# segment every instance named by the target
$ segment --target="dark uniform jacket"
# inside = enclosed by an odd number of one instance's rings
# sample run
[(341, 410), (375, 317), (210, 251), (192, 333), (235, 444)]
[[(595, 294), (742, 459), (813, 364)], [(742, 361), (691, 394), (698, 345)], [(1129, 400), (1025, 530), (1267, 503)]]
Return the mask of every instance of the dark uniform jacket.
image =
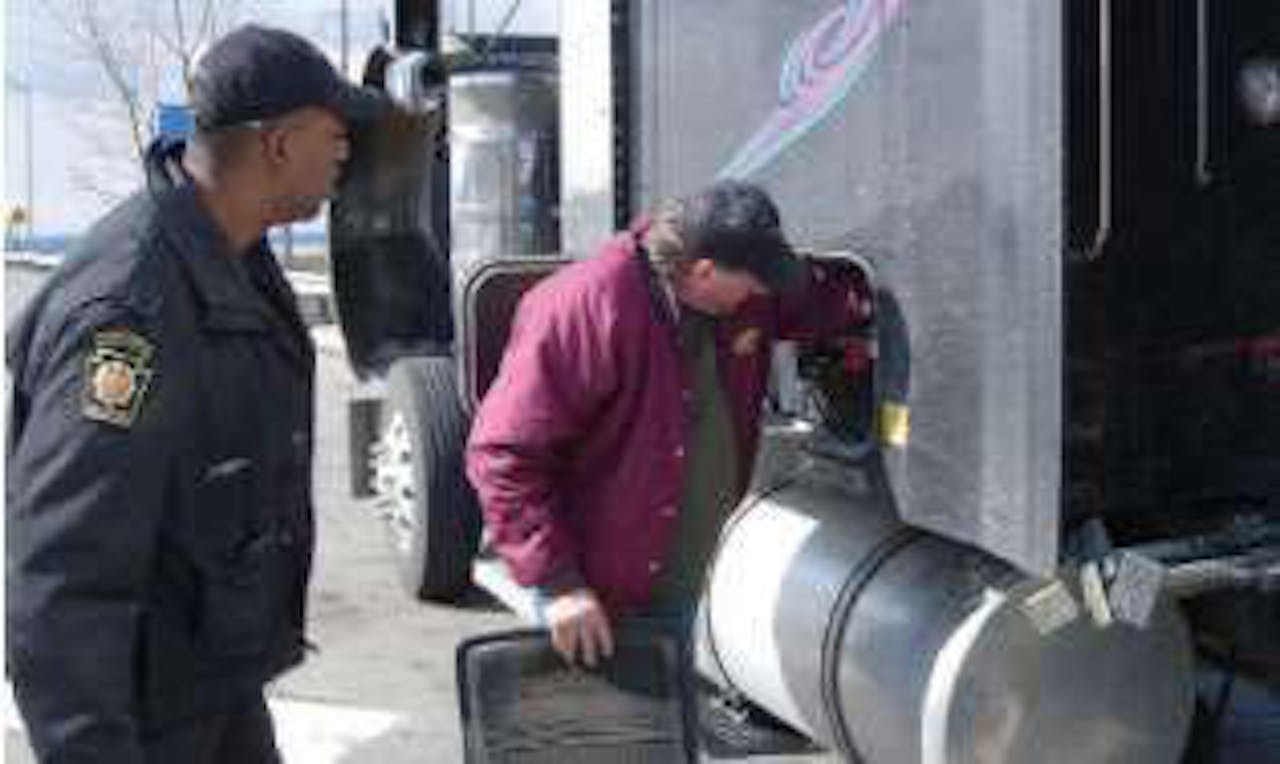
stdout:
[(10, 329), (6, 344), (13, 383), (7, 485), (7, 571), (8, 667), (32, 743), (43, 762), (141, 762), (140, 740), (172, 724), (216, 713), (260, 691), (264, 682), (303, 658), (304, 591), (309, 573), (313, 532), (310, 492), (313, 350), (290, 289), (264, 241), (239, 261), (177, 168), (172, 148), (152, 147), (147, 189), (121, 204), (89, 232)]

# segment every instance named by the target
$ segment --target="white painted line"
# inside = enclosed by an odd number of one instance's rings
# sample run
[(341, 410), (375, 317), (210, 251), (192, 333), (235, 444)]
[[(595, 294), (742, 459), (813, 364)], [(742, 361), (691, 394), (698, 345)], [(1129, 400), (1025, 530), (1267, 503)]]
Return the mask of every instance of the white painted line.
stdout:
[(387, 712), (280, 699), (269, 701), (276, 728), (277, 744), (285, 761), (312, 764), (338, 764), (348, 753), (366, 743), (387, 733), (401, 720), (401, 716)]

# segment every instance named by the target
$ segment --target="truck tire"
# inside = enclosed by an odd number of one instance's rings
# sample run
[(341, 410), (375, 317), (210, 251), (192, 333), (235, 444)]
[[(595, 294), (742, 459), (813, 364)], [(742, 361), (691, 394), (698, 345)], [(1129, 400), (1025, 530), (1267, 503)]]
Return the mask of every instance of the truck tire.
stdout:
[(387, 520), (388, 534), (401, 578), (409, 592), (419, 599), (453, 603), (470, 588), (470, 568), (478, 546), (481, 522), (476, 496), (464, 474), (463, 453), (470, 421), (458, 397), (455, 361), (449, 357), (414, 357), (397, 360), (390, 369), (379, 425), (379, 437), (371, 449), (375, 491), (380, 514)]

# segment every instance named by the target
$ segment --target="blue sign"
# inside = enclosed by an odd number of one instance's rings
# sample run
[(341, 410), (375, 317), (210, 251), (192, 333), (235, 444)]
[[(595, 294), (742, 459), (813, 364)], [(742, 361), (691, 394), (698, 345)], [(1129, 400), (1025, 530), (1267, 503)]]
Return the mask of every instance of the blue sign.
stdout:
[(194, 130), (194, 119), (190, 108), (184, 104), (157, 103), (156, 110), (156, 136), (161, 137), (177, 138), (181, 139), (189, 137)]

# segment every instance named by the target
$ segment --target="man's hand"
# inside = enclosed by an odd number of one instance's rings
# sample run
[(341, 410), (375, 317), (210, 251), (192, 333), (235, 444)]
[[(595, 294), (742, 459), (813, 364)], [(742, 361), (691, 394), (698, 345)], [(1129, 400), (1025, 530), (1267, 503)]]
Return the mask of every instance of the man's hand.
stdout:
[(544, 612), (554, 648), (569, 663), (574, 663), (580, 650), (584, 664), (593, 668), (600, 657), (611, 657), (614, 649), (613, 637), (608, 617), (602, 605), (592, 590), (588, 588), (579, 588), (559, 595), (550, 601)]
[(850, 310), (859, 324), (866, 324), (872, 320), (874, 308), (874, 297), (870, 286), (865, 279), (865, 276), (860, 276), (858, 285), (850, 290), (847, 298)]

